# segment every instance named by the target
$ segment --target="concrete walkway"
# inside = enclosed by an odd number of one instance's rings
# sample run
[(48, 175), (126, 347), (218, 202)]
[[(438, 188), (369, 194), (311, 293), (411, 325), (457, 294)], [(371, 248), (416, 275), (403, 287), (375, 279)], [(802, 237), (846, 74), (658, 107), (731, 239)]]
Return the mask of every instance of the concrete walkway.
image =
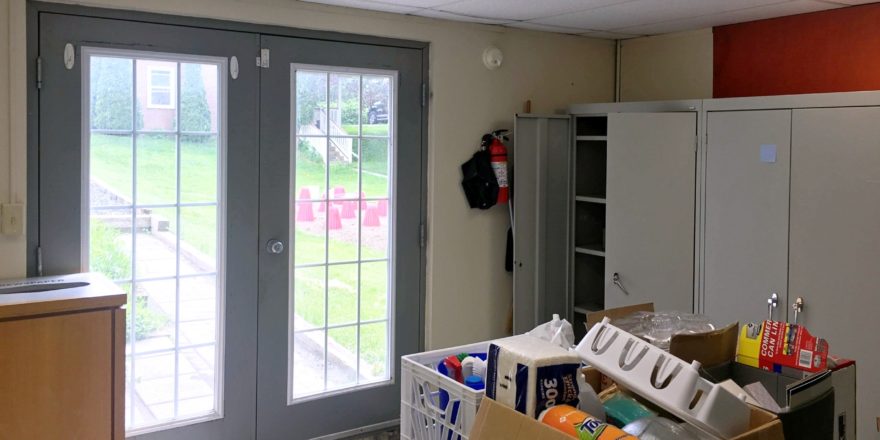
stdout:
[[(147, 303), (151, 310), (165, 315), (169, 320), (164, 327), (126, 347), (127, 363), (126, 412), (130, 427), (149, 425), (174, 418), (175, 332), (180, 341), (179, 346), (199, 345), (195, 348), (183, 349), (178, 352), (177, 394), (178, 399), (177, 418), (209, 412), (214, 407), (214, 379), (217, 299), (214, 275), (180, 278), (178, 324), (175, 330), (176, 282), (172, 280), (137, 283), (137, 295), (148, 297)], [(309, 332), (296, 335), (294, 346), (294, 386), (298, 394), (308, 394), (324, 391), (324, 332)], [(175, 275), (176, 255), (171, 240), (148, 233), (139, 233), (136, 238), (138, 278), (166, 277)], [(357, 375), (357, 355), (328, 338), (327, 390), (338, 389), (370, 381), (369, 377), (362, 375), (359, 382)], [(204, 267), (203, 259), (181, 258), (180, 272), (184, 274), (198, 274), (214, 268)], [(132, 234), (122, 234), (126, 246), (131, 246)], [(134, 345), (134, 377), (132, 377), (132, 345)], [(155, 351), (162, 351), (155, 354), (137, 354)]]

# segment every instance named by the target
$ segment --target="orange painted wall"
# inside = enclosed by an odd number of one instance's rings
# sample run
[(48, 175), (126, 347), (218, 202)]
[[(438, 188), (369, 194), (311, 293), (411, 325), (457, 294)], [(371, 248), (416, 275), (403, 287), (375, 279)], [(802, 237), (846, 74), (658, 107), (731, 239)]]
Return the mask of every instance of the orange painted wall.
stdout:
[(714, 28), (714, 55), (713, 94), (715, 98), (732, 97), (873, 90), (880, 90), (880, 3), (723, 26)]

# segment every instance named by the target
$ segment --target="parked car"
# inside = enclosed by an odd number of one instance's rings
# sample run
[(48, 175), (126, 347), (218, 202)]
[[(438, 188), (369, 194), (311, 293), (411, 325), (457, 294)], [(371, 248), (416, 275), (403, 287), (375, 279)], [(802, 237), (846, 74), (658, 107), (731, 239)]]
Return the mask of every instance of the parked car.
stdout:
[(367, 115), (367, 120), (369, 124), (388, 123), (388, 112), (386, 104), (380, 101), (374, 103), (369, 107)]

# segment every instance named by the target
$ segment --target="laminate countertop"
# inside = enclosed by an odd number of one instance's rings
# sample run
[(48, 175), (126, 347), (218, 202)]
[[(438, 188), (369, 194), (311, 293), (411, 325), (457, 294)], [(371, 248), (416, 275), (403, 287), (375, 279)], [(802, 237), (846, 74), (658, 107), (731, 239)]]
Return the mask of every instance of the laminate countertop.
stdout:
[(77, 274), (40, 277), (0, 281), (0, 319), (12, 319), (38, 315), (75, 312), (90, 310), (121, 307), (126, 304), (126, 293), (104, 275), (97, 273), (79, 273)]

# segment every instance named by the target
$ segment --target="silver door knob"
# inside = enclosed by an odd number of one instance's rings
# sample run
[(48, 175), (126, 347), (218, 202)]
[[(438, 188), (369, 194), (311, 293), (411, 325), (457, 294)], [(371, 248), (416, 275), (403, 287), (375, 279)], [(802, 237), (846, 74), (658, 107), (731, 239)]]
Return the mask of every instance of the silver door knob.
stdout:
[(266, 251), (271, 254), (280, 254), (284, 252), (285, 247), (283, 242), (277, 239), (272, 239), (267, 242), (266, 247)]
[(792, 305), (792, 307), (794, 314), (794, 324), (798, 324), (799, 314), (803, 312), (804, 306), (804, 299), (801, 297), (797, 297), (795, 301)]

